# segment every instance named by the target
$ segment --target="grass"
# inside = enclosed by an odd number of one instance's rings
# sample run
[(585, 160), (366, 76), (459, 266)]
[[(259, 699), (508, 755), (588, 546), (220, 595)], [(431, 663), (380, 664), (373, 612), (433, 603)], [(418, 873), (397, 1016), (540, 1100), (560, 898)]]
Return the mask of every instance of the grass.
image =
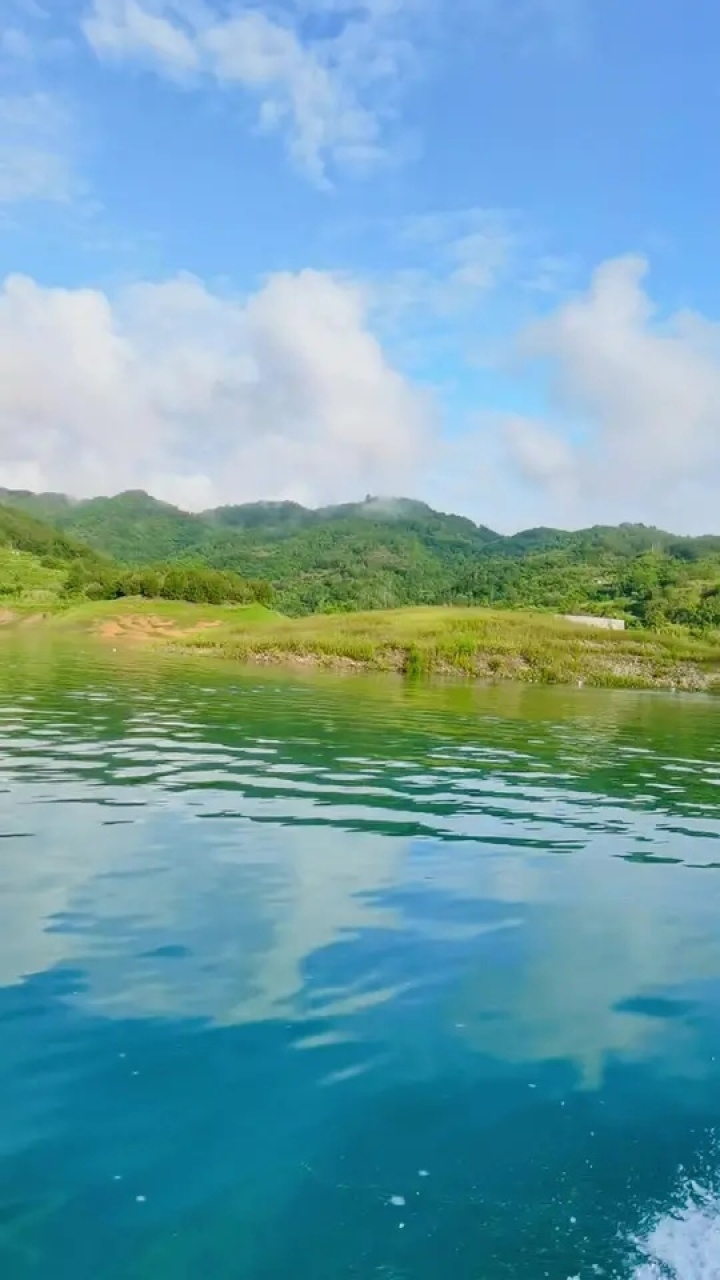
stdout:
[[(182, 637), (182, 646), (244, 660), (280, 661), (290, 659), (402, 672), (412, 676), (435, 673), (456, 673), (485, 678), (512, 678), (544, 683), (637, 684), (705, 688), (720, 679), (720, 641), (694, 638), (685, 633), (607, 632), (574, 626), (549, 615), (476, 609), (420, 608), (286, 620), (258, 608), (227, 610), (169, 605), (169, 616), (217, 624)], [(132, 602), (123, 602), (125, 610), (132, 611)]]
[(202, 624), (219, 624), (225, 626), (265, 621), (279, 616), (260, 604), (242, 605), (222, 605), (196, 604), (183, 601), (124, 597), (117, 599), (96, 601), (88, 600), (76, 600), (64, 601), (53, 611), (59, 621), (68, 626), (86, 623), (93, 625), (115, 620), (134, 619), (161, 620), (181, 629)]
[(401, 672), (409, 676), (456, 673), (476, 678), (509, 678), (541, 683), (578, 683), (639, 687), (720, 688), (720, 637), (699, 639), (680, 631), (654, 633), (641, 631), (609, 632), (574, 626), (561, 619), (538, 613), (444, 608), (415, 608), (362, 614), (321, 616), (299, 619), (266, 619), (250, 628), (229, 623), (211, 635), (199, 631), (189, 642), (192, 647), (241, 659), (281, 660), (285, 658)]
[(123, 599), (118, 601), (84, 602), (48, 614), (54, 626), (100, 632), (118, 639), (148, 640), (175, 650), (199, 652), (242, 661), (289, 662), (400, 672), (411, 678), (435, 674), (452, 674), (481, 679), (512, 679), (535, 683), (583, 683), (594, 686), (686, 689), (720, 691), (720, 634), (699, 638), (679, 629), (660, 633), (641, 631), (612, 632), (579, 627), (545, 614), (472, 608), (420, 608), (287, 619), (258, 605), (218, 607), (171, 602)]
[(54, 601), (64, 584), (67, 575), (64, 567), (59, 569), (47, 567), (33, 554), (17, 550), (0, 544), (0, 604), (4, 607), (13, 607), (16, 603), (25, 604), (47, 604)]

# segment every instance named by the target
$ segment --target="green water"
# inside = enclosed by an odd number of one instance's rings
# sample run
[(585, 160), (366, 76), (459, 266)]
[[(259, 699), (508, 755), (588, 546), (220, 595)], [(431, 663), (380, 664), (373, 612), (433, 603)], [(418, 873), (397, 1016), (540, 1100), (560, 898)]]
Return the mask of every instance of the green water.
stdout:
[(696, 697), (531, 688), (428, 687), (378, 679), (296, 678), (102, 652), (49, 648), (34, 640), (0, 647), (0, 1275), (3, 1280), (341, 1280), (352, 1277), (419, 1280), (563, 1280), (596, 1276), (708, 1280), (720, 1276), (720, 1160), (715, 1137), (720, 1110), (720, 703)]

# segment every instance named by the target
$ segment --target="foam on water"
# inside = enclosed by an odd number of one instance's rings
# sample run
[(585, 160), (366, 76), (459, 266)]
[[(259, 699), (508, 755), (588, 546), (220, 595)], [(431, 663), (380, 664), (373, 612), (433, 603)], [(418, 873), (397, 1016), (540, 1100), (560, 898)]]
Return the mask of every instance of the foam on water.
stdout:
[(684, 1182), (676, 1207), (656, 1218), (646, 1234), (633, 1242), (640, 1260), (633, 1274), (633, 1280), (720, 1280), (720, 1195), (694, 1182)]

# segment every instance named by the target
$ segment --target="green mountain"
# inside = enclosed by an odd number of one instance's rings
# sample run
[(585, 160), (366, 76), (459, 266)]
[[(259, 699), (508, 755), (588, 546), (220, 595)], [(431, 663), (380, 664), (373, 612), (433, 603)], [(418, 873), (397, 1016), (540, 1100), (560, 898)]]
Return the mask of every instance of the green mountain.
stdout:
[(105, 569), (105, 560), (96, 551), (58, 529), (28, 514), (21, 504), (17, 508), (0, 505), (0, 598), (3, 602), (18, 601), (41, 604), (57, 599), (62, 593), (71, 573), (79, 573), (90, 580)]
[(384, 608), (416, 604), (472, 603), (573, 612), (609, 613), (652, 624), (674, 623), (703, 628), (720, 626), (720, 537), (687, 538), (642, 525), (600, 526), (574, 532), (548, 528), (532, 529), (507, 537), (462, 517), (438, 512), (423, 503), (405, 499), (378, 499), (311, 510), (290, 501), (224, 506), (195, 516), (139, 491), (75, 502), (59, 495), (0, 490), (0, 500), (25, 514), (36, 513), (66, 536), (127, 566), (169, 564), (186, 573), (212, 569), (271, 586), (278, 607), (289, 613)]
[(7, 505), (0, 505), (0, 545), (7, 549), (34, 555), (38, 559), (49, 566), (55, 568), (80, 562), (91, 567), (102, 563), (103, 557), (91, 547), (47, 522), (39, 519), (23, 510)]
[[(135, 596), (214, 603), (269, 603), (271, 592), (266, 582), (250, 583), (232, 571), (224, 571), (208, 566), (187, 566), (180, 562), (130, 567), (118, 563), (65, 531), (28, 514), (30, 494), (22, 493), (17, 506), (0, 505), (0, 600), (5, 604), (56, 604), (79, 596), (96, 599)], [(65, 518), (70, 503), (58, 503), (51, 506), (57, 518)], [(50, 505), (44, 503), (45, 495), (40, 495), (37, 508), (47, 510)]]
[[(175, 559), (202, 539), (208, 524), (199, 517), (185, 513), (174, 507), (160, 502), (141, 491), (129, 491), (115, 497), (94, 499), (58, 506), (54, 511), (46, 506), (48, 495), (38, 495), (41, 504), (38, 514), (100, 551), (128, 564), (138, 564)], [(3, 495), (0, 491), (0, 501), (13, 501), (12, 494)], [(22, 496), (27, 511), (27, 495)]]

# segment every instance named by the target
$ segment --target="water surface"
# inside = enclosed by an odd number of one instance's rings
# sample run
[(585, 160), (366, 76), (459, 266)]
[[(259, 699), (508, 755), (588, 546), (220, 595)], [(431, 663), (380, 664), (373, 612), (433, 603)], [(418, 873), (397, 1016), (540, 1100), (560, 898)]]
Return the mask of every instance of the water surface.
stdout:
[(701, 697), (510, 687), (423, 686), (376, 678), (298, 678), (93, 649), (77, 652), (33, 638), (0, 646), (0, 1275), (3, 1280), (287, 1280), (437, 1280), (560, 1280), (594, 1276), (720, 1278), (720, 879), (720, 704)]

